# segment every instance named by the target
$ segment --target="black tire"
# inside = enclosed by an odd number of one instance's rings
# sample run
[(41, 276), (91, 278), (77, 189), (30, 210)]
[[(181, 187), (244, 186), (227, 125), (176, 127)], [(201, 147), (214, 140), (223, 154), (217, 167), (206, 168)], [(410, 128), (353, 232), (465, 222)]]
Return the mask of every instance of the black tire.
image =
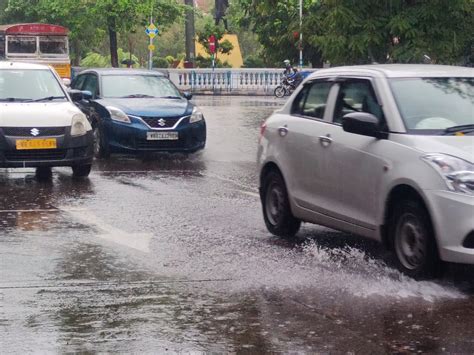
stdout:
[(80, 165), (72, 166), (73, 173), (73, 177), (77, 178), (81, 178), (88, 177), (90, 173), (92, 164), (87, 164), (85, 165)]
[(107, 159), (110, 157), (110, 148), (104, 134), (102, 130), (98, 124), (93, 125), (94, 147), (94, 155), (96, 158), (100, 158)]
[(292, 214), (287, 191), (282, 175), (276, 171), (270, 171), (264, 178), (262, 186), (262, 194), (261, 199), (265, 224), (269, 232), (277, 236), (285, 238), (293, 238), (299, 230), (301, 223), (301, 221), (295, 218)]
[(431, 278), (439, 276), (442, 270), (442, 264), (439, 258), (438, 251), (433, 229), (429, 215), (425, 207), (419, 201), (406, 199), (399, 202), (396, 205), (389, 225), (390, 235), (395, 255), (398, 268), (407, 275), (416, 279), (422, 279)]
[(37, 180), (40, 181), (48, 181), (52, 179), (52, 171), (51, 167), (37, 167), (36, 170), (35, 175)]
[(279, 85), (274, 90), (274, 94), (277, 98), (281, 98), (285, 96), (286, 94), (286, 90), (283, 86)]

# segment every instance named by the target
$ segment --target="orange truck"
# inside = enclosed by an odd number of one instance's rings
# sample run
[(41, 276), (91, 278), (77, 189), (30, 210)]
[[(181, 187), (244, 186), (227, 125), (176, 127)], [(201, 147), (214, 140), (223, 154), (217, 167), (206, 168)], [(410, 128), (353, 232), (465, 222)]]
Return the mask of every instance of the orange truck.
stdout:
[(39, 23), (21, 23), (23, 24), (0, 25), (0, 60), (18, 61), (45, 64), (52, 66), (61, 78), (71, 79), (71, 64), (69, 54), (68, 29), (64, 27), (56, 25)]

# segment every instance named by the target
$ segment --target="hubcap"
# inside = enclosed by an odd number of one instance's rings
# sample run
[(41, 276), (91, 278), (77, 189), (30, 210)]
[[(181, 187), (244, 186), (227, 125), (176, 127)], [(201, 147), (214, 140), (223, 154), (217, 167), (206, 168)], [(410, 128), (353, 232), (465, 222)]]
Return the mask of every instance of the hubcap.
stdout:
[(402, 215), (397, 225), (396, 236), (396, 252), (399, 259), (403, 266), (410, 270), (414, 270), (422, 266), (425, 261), (427, 244), (426, 241), (426, 236), (421, 223), (415, 215), (409, 213)]
[(266, 199), (265, 204), (267, 217), (271, 224), (276, 225), (281, 221), (281, 217), (283, 212), (284, 196), (281, 187), (276, 184), (277, 183), (273, 183), (267, 188)]

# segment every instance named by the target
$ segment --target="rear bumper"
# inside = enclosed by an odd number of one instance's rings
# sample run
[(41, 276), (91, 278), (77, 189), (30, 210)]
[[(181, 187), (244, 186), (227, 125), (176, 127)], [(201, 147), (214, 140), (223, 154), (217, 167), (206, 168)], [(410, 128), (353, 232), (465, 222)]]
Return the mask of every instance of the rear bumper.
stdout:
[[(61, 136), (55, 136), (57, 143), (57, 149), (19, 150), (16, 149), (16, 139), (31, 139), (31, 137), (12, 137), (3, 135), (0, 128), (0, 167), (5, 168), (42, 167), (68, 166), (92, 164), (93, 156), (93, 136), (91, 132), (79, 137), (72, 137), (68, 134)], [(52, 138), (50, 137), (39, 137), (42, 138)]]

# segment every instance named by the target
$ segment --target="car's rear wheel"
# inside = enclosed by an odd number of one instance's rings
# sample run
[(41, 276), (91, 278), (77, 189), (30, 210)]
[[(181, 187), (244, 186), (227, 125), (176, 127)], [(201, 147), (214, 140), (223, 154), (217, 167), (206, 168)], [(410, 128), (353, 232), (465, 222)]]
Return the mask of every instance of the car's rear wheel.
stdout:
[(437, 276), (441, 270), (441, 262), (438, 255), (437, 247), (432, 225), (426, 208), (418, 201), (406, 199), (401, 201), (395, 206), (390, 225), (391, 236), (396, 256), (399, 269), (406, 274), (417, 279), (422, 278), (429, 278)]
[(73, 177), (80, 178), (88, 177), (90, 173), (92, 164), (86, 164), (84, 165), (80, 165), (72, 166), (73, 173)]
[(262, 186), (262, 203), (264, 219), (267, 228), (272, 234), (286, 238), (291, 238), (295, 236), (299, 229), (301, 224), (301, 221), (294, 217), (291, 211), (287, 190), (283, 178), (279, 172), (275, 171), (270, 171), (264, 178)]
[(103, 132), (100, 128), (98, 124), (95, 124), (93, 128), (94, 148), (94, 156), (97, 158), (104, 158), (106, 159), (110, 157), (110, 149)]
[(286, 89), (283, 86), (279, 85), (281, 86), (277, 86), (274, 91), (274, 95), (278, 98), (280, 98), (284, 97), (286, 93)]

